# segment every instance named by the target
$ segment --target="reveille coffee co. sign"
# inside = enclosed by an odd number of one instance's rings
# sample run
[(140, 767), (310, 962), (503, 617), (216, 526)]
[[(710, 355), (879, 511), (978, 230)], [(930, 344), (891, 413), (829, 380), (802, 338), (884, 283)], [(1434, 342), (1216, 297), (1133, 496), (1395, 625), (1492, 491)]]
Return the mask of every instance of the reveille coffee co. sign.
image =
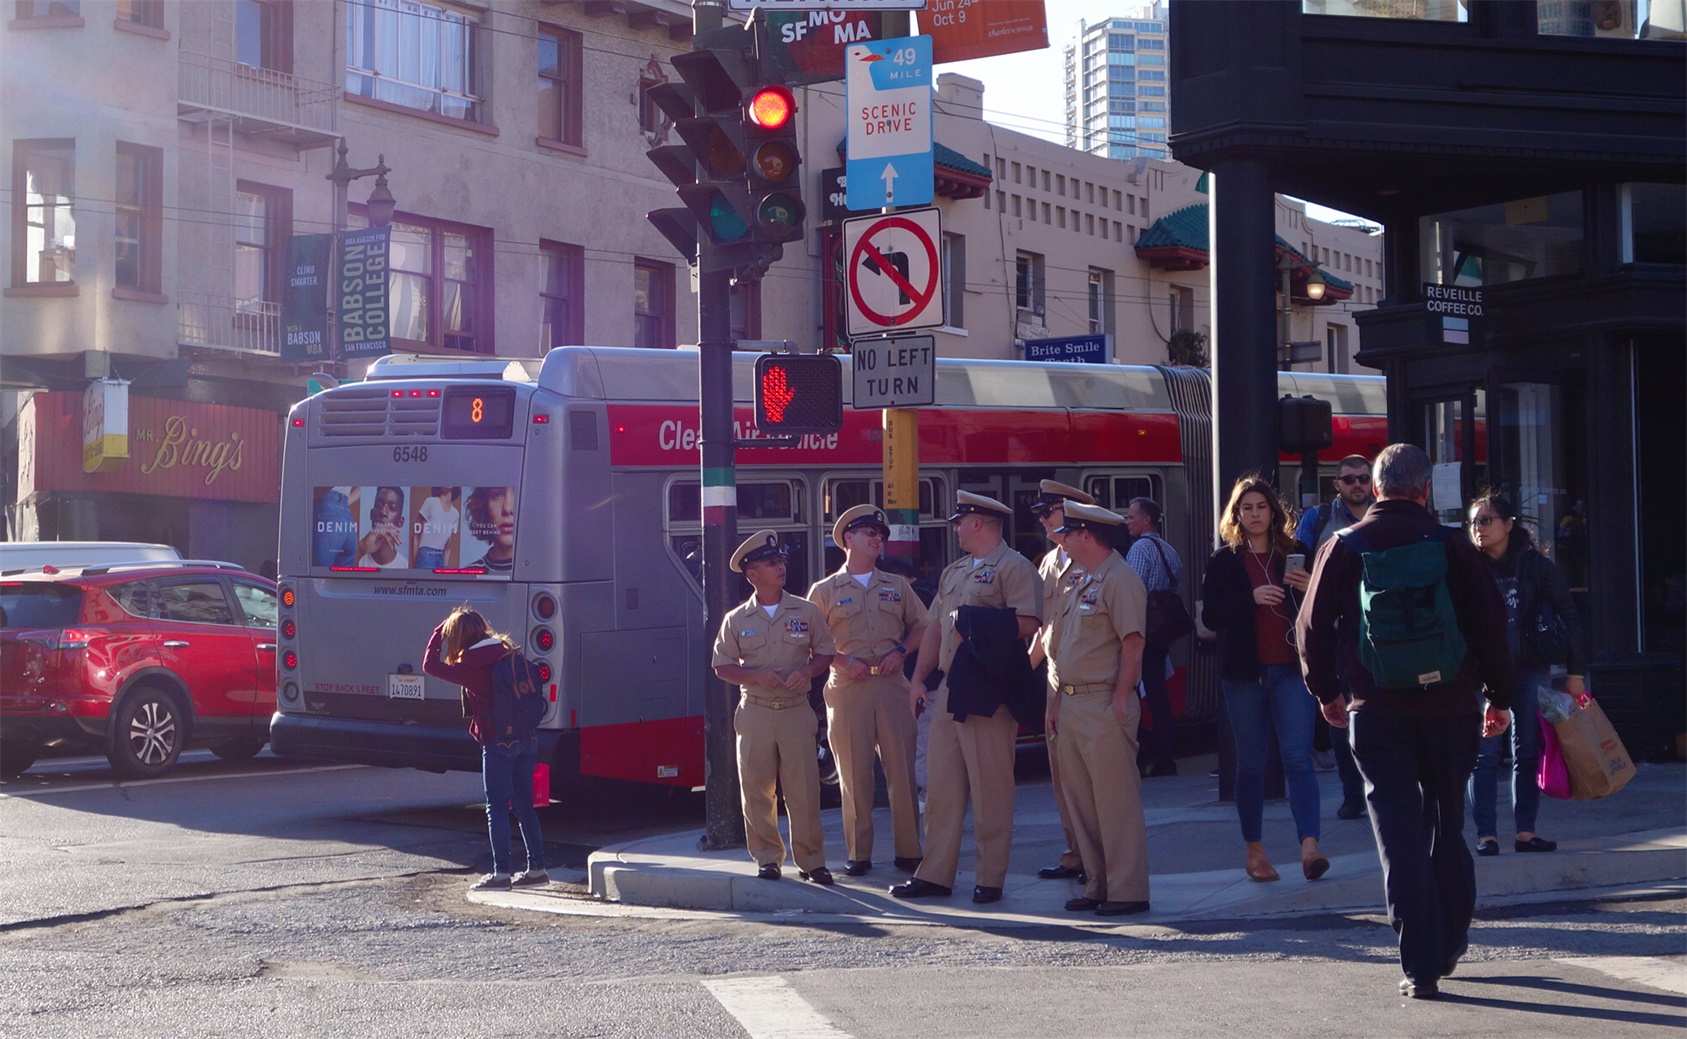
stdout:
[(107, 492), (171, 496), (207, 500), (278, 502), (280, 415), (259, 409), (131, 396), (128, 403), (128, 458), (109, 472), (83, 472), (83, 394), (45, 391), (32, 395), (19, 412), (19, 500), (35, 492)]

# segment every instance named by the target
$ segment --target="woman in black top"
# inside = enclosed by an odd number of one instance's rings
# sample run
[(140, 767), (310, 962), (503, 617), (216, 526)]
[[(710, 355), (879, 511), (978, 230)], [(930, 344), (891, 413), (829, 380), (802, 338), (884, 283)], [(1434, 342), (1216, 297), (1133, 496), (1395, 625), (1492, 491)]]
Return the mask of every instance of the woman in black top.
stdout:
[[(1535, 547), (1531, 533), (1517, 521), (1516, 508), (1508, 497), (1490, 491), (1471, 504), (1469, 529), (1472, 540), (1482, 552), (1508, 609), (1507, 635), (1516, 674), (1516, 689), (1509, 728), (1513, 758), (1511, 786), (1516, 852), (1553, 852), (1557, 843), (1542, 839), (1534, 832), (1540, 797), (1537, 776), (1541, 747), (1537, 689), (1549, 682), (1551, 665), (1563, 662), (1569, 671), (1564, 690), (1578, 699), (1585, 694), (1578, 616), (1563, 572)], [(1498, 856), (1496, 789), (1504, 734), (1483, 738), (1468, 788), (1477, 835), (1476, 851), (1479, 856)]]
[[(1261, 844), (1268, 728), (1274, 723), (1291, 807), (1300, 841), (1304, 877), (1315, 881), (1329, 869), (1329, 860), (1320, 853), (1320, 792), (1311, 757), (1317, 704), (1304, 685), (1293, 637), (1294, 621), (1310, 577), (1305, 566), (1308, 549), (1293, 537), (1293, 525), (1275, 488), (1260, 476), (1245, 476), (1236, 482), (1219, 525), (1225, 545), (1212, 556), (1203, 579), (1202, 623), (1221, 637), (1223, 699), (1236, 748), (1235, 801), (1246, 849), (1245, 870), (1253, 881), (1279, 880)], [(1300, 554), (1302, 566), (1292, 570), (1285, 565), (1290, 554)]]

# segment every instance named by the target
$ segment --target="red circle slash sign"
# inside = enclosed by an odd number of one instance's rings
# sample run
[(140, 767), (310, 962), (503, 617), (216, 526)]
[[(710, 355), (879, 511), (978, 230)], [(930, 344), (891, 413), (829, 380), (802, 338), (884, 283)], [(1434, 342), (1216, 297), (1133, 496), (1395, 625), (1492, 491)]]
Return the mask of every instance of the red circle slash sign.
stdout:
[[(872, 323), (886, 327), (895, 327), (909, 322), (921, 315), (938, 287), (939, 265), (935, 244), (918, 223), (902, 217), (890, 216), (877, 223), (858, 240), (849, 262), (849, 290), (858, 311)], [(881, 231), (896, 228), (906, 229), (924, 249), (927, 257), (927, 277), (923, 289), (916, 289), (884, 256), (872, 243), (873, 236)], [(874, 262), (881, 273), (890, 278), (912, 303), (901, 315), (882, 314), (871, 309), (862, 298), (857, 273), (864, 258)]]

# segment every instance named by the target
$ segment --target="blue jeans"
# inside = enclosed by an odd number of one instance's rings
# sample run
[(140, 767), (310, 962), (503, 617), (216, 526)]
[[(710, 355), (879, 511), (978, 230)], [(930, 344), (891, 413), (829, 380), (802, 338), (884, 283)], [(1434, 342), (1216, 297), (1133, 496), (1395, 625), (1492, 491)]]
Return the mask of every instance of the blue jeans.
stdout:
[(1496, 790), (1504, 739), (1510, 738), (1512, 751), (1511, 790), (1515, 833), (1534, 833), (1540, 800), (1537, 775), (1542, 743), (1538, 706), (1537, 687), (1550, 681), (1548, 672), (1520, 669), (1516, 673), (1516, 689), (1509, 732), (1482, 738), (1476, 762), (1467, 786), (1477, 837), (1497, 836)]
[(519, 824), (526, 855), (526, 870), (533, 872), (545, 870), (544, 849), (538, 816), (533, 804), (533, 780), (537, 757), (537, 736), (521, 740), (488, 743), (482, 747), (483, 779), (494, 873), (509, 874), (513, 872), (510, 851), (511, 830), (510, 813), (513, 808)]
[(1320, 837), (1320, 793), (1311, 758), (1317, 703), (1307, 690), (1297, 664), (1263, 665), (1259, 681), (1222, 680), (1223, 695), (1236, 749), (1235, 801), (1244, 841), (1261, 841), (1268, 723), (1275, 723), (1290, 805), (1300, 839)]
[(357, 528), (346, 495), (338, 491), (329, 491), (318, 501), (313, 518), (312, 549), (312, 565), (316, 567), (349, 566), (356, 562)]
[(414, 563), (414, 569), (430, 570), (444, 568), (444, 549), (424, 546), (418, 546)]

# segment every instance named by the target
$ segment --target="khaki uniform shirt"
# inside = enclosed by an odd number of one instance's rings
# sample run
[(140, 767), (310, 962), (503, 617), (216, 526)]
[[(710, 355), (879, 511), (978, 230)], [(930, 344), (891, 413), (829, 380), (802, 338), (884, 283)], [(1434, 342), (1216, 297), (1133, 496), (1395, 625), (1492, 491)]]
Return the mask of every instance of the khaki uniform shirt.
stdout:
[[(844, 657), (854, 657), (871, 667), (894, 650), (911, 629), (926, 619), (927, 609), (902, 576), (873, 569), (865, 588), (846, 568), (815, 583), (806, 596), (824, 615), (836, 645), (837, 658), (833, 667), (841, 672)], [(911, 652), (917, 647), (905, 647)]]
[(1083, 574), (1061, 599), (1060, 613), (1053, 621), (1048, 644), (1051, 648), (1051, 681), (1058, 686), (1115, 686), (1119, 676), (1120, 643), (1129, 635), (1144, 633), (1147, 592), (1140, 578), (1115, 550), (1092, 572)]
[[(1037, 567), (1044, 583), (1043, 594), (1043, 619), (1050, 622), (1060, 613), (1059, 599), (1061, 591), (1071, 586), (1082, 576), (1083, 570), (1074, 563), (1061, 547), (1056, 546), (1042, 558)], [(1037, 637), (1041, 642), (1045, 657), (1049, 655), (1053, 645), (1048, 641), (1052, 627), (1046, 623)]]
[(1031, 563), (1003, 541), (974, 566), (973, 556), (964, 555), (944, 569), (940, 577), (939, 591), (930, 613), (941, 625), (940, 656), (938, 666), (946, 671), (950, 670), (960, 640), (955, 632), (955, 614), (961, 606), (977, 606), (989, 608), (1009, 608), (1019, 615), (1042, 621), (1043, 585)]
[[(819, 608), (809, 601), (785, 591), (772, 618), (752, 594), (746, 602), (728, 613), (715, 643), (711, 666), (735, 665), (747, 668), (774, 668), (785, 673), (809, 663), (812, 657), (835, 654), (833, 637)], [(759, 699), (807, 701), (808, 689), (795, 690), (757, 686), (741, 686), (742, 691)]]

